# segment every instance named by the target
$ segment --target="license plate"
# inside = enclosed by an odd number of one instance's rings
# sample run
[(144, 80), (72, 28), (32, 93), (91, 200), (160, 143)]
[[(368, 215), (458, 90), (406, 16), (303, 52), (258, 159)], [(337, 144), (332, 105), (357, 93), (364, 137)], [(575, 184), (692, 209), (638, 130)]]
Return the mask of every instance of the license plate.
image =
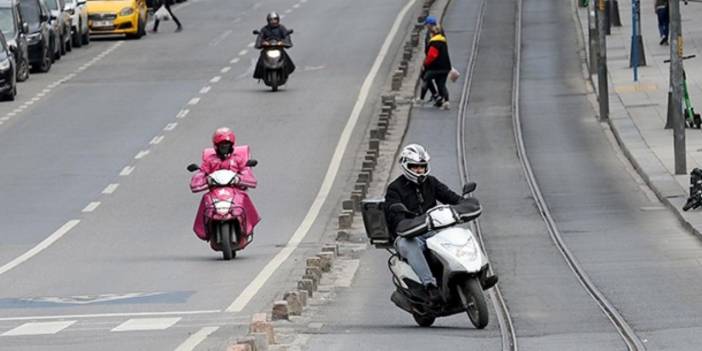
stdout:
[(111, 21), (94, 21), (93, 23), (93, 27), (109, 27), (113, 26), (113, 22)]

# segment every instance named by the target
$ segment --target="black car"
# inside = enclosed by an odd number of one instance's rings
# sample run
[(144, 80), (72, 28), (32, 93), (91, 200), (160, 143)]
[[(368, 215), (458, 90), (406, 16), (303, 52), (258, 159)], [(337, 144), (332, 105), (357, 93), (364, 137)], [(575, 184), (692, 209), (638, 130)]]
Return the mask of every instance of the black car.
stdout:
[(15, 61), (17, 65), (17, 81), (26, 81), (29, 77), (29, 69), (28, 46), (26, 38), (26, 34), (28, 31), (28, 25), (21, 18), (18, 0), (0, 0), (0, 30), (4, 35), (7, 41), (7, 45), (14, 56)]
[(50, 22), (50, 12), (43, 2), (43, 0), (20, 0), (20, 4), (21, 16), (28, 25), (29, 29), (27, 36), (29, 56), (29, 62), (33, 69), (42, 72), (49, 72), (53, 61), (53, 48), (51, 39)]
[(71, 34), (72, 20), (69, 14), (64, 10), (65, 6), (65, 2), (62, 0), (43, 0), (50, 12), (50, 19), (55, 32), (54, 39), (58, 46), (59, 51), (56, 55), (56, 59), (60, 59), (60, 57), (66, 54), (66, 52), (72, 50), (72, 41)]
[(5, 100), (14, 100), (17, 92), (16, 87), (16, 66), (14, 56), (10, 50), (5, 39), (5, 37), (0, 31), (0, 96)]

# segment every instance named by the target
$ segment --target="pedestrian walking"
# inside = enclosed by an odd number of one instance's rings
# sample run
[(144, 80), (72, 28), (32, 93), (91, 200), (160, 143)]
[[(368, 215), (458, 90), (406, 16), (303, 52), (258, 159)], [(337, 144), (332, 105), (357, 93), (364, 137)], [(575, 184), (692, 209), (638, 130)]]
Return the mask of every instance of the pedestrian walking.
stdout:
[[(158, 0), (158, 6), (154, 9), (154, 13), (156, 14), (159, 10), (163, 6), (173, 20), (177, 24), (176, 32), (182, 31), (182, 27), (181, 23), (178, 19), (173, 13), (170, 7), (173, 3), (174, 0)], [(155, 15), (154, 25), (152, 31), (154, 33), (158, 31), (160, 20), (160, 16)]]
[(655, 13), (657, 14), (659, 33), (661, 38), (659, 44), (662, 45), (668, 45), (669, 29), (669, 0), (655, 0)]
[(432, 35), (423, 65), (423, 70), (422, 74), (429, 83), (435, 85), (438, 93), (434, 98), (435, 101), (434, 106), (447, 110), (449, 109), (449, 93), (446, 84), (449, 73), (452, 69), (452, 65), (450, 60), (447, 41), (440, 25), (436, 25), (431, 29)]
[[(437, 90), (433, 81), (425, 78), (425, 71), (420, 77), (423, 80), (420, 89), (420, 96), (417, 102), (417, 105), (423, 105), (425, 97), (427, 92), (431, 92), (430, 102), (433, 102), (435, 97), (437, 96)], [(433, 28), (437, 25), (437, 21), (436, 17), (432, 16), (427, 16), (425, 19), (424, 24), (426, 28), (426, 33), (424, 42), (424, 46), (425, 54), (429, 51), (429, 44), (430, 40), (433, 35), (432, 32)]]

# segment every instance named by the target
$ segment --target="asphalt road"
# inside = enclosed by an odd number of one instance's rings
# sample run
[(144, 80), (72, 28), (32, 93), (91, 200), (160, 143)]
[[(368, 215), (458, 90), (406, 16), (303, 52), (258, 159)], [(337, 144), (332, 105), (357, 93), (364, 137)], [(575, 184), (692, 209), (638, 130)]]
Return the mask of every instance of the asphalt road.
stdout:
[[(47, 349), (54, 350), (173, 350), (195, 332), (214, 332), (198, 349), (222, 349), (229, 339), (244, 334), (250, 313), (264, 310), (283, 289), (293, 284), (290, 273), (308, 249), (312, 250), (335, 209), (354, 164), (343, 161), (334, 188), (302, 245), (237, 314), (223, 312), (291, 237), (313, 203), (361, 87), (398, 12), (407, 1), (278, 0), (266, 1), (192, 0), (175, 10), (186, 30), (172, 34), (173, 24), (163, 23), (159, 32), (138, 41), (95, 40), (88, 49), (75, 50), (45, 75), (35, 75), (22, 86), (16, 102), (0, 104), (0, 134), (0, 267), (9, 263), (67, 225), (78, 223), (44, 251), (0, 274), (0, 349), (23, 350)], [(255, 170), (261, 187), (250, 192), (263, 217), (254, 242), (233, 262), (224, 262), (190, 231), (200, 196), (189, 193), (186, 165), (199, 160), (201, 150), (209, 145), (212, 131), (219, 126), (233, 127), (241, 144), (250, 144), (261, 165)], [(260, 28), (271, 9), (286, 15), (282, 22), (295, 31), (290, 52), (298, 67), (287, 86), (275, 95), (249, 77), (257, 52), (248, 46), (255, 39), (250, 30)], [(348, 149), (350, 156), (358, 149), (360, 138), (353, 137)], [(362, 113), (355, 136), (364, 129), (367, 114)], [(385, 63), (377, 74), (386, 77), (390, 67)], [(371, 87), (369, 105), (375, 101), (377, 86)]]
[[(525, 143), (535, 175), (567, 245), (600, 289), (634, 329), (650, 350), (699, 350), (700, 300), (700, 241), (681, 227), (675, 217), (655, 199), (620, 153), (605, 126), (597, 121), (582, 77), (577, 38), (570, 3), (545, 0), (524, 0), (520, 104)], [(511, 109), (515, 0), (488, 0), (468, 111), (465, 142), (470, 177), (479, 184), (476, 194), (485, 208), (481, 220), (487, 252), (500, 279), (500, 286), (514, 322), (520, 350), (624, 350), (626, 345), (591, 297), (583, 289), (552, 242), (530, 192), (518, 160), (513, 131)], [(388, 301), (392, 288), (383, 251), (370, 249), (364, 255), (352, 288), (341, 292), (317, 319), (325, 325), (310, 341), (310, 350), (353, 350), (502, 349), (494, 313), (486, 330), (475, 331), (464, 316), (439, 319), (435, 328), (417, 328), (410, 316)], [(423, 107), (414, 110), (406, 141), (425, 144), (432, 157), (432, 173), (456, 189), (460, 189), (455, 148), (456, 104), (449, 113)], [(477, 0), (453, 0), (445, 21), (453, 65), (463, 71), (467, 57)], [(453, 102), (457, 101), (463, 83), (449, 85)]]

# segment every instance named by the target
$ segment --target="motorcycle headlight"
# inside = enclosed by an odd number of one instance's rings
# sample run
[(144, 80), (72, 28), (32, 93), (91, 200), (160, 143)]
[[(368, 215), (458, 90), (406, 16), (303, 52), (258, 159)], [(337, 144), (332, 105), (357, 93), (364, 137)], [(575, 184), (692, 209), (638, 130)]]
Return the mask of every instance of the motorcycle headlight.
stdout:
[(270, 50), (266, 52), (267, 57), (271, 58), (272, 59), (276, 59), (280, 57), (281, 55), (281, 51), (279, 50)]
[(119, 16), (128, 16), (133, 14), (134, 13), (134, 9), (131, 7), (126, 7), (122, 9), (119, 14), (121, 15)]
[(215, 201), (214, 205), (215, 205), (216, 212), (221, 215), (226, 215), (230, 210), (232, 203), (229, 201)]
[(11, 64), (10, 65), (10, 60), (7, 58), (1, 61), (0, 62), (0, 70), (4, 71), (5, 70), (9, 69)]

